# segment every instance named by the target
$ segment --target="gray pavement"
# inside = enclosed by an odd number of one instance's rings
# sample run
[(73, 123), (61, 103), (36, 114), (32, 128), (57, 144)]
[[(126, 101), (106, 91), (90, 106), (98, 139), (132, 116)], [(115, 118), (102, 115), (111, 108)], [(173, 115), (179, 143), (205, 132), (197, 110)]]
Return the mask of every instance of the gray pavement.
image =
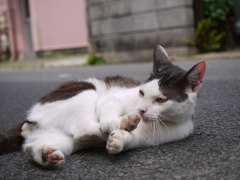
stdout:
[[(170, 143), (158, 146), (133, 150), (114, 156), (109, 155), (104, 148), (87, 150), (76, 153), (66, 158), (66, 162), (62, 167), (51, 170), (40, 167), (32, 161), (22, 152), (18, 152), (0, 156), (0, 179), (112, 179), (227, 179), (240, 180), (240, 59), (236, 60), (221, 60), (207, 61), (207, 72), (203, 86), (200, 92), (195, 115), (194, 114), (195, 129), (192, 135), (186, 139), (178, 142)], [(140, 81), (146, 79), (151, 71), (151, 64), (144, 63), (142, 64), (108, 65), (93, 67), (54, 69), (7, 71), (0, 71), (0, 132), (4, 131), (25, 119), (25, 114), (32, 104), (42, 96), (64, 82), (76, 79), (81, 79), (98, 76), (99, 77), (118, 74), (130, 77)], [(186, 69), (190, 68), (196, 61), (175, 63)]]

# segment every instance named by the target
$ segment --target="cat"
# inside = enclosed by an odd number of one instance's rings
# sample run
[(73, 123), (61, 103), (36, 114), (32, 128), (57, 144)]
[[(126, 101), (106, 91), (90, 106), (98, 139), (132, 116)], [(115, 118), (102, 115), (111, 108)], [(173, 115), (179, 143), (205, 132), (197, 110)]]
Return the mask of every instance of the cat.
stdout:
[[(29, 111), (27, 116), (27, 120), (8, 132), (0, 135), (1, 154), (19, 149), (23, 143), (23, 149), (27, 155), (40, 165), (48, 167), (55, 167), (65, 163), (65, 156), (86, 148), (95, 147), (105, 147), (110, 154), (116, 154), (128, 150), (141, 147), (155, 146), (164, 143), (180, 140), (190, 135), (193, 130), (192, 116), (194, 112), (198, 92), (202, 85), (203, 80), (206, 68), (206, 63), (202, 61), (195, 65), (187, 72), (176, 66), (171, 63), (165, 49), (158, 44), (153, 51), (153, 71), (149, 78), (142, 84), (125, 77), (117, 76), (102, 78), (90, 78), (86, 80), (66, 83), (40, 99)], [(12, 143), (4, 148), (7, 143)]]

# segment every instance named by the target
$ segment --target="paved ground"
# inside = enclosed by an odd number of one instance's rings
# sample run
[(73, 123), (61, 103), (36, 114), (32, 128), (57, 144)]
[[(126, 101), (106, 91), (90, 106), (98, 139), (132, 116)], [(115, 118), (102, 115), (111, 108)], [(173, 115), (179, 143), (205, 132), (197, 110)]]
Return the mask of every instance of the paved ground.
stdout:
[[(196, 127), (192, 135), (188, 138), (181, 141), (158, 146), (129, 151), (115, 156), (108, 155), (104, 148), (87, 150), (77, 153), (66, 158), (66, 162), (62, 167), (52, 170), (42, 168), (29, 159), (23, 152), (19, 152), (6, 155), (0, 156), (0, 179), (111, 179), (228, 179), (232, 179), (236, 180), (240, 179), (240, 59), (236, 60), (220, 60), (207, 62), (207, 74), (205, 79), (203, 88), (201, 89), (194, 119)], [(106, 66), (77, 68), (55, 69), (11, 71), (0, 71), (0, 131), (6, 130), (12, 126), (24, 120), (25, 113), (36, 100), (62, 83), (73, 79), (86, 78), (90, 76), (123, 75), (142, 81), (146, 79), (151, 70), (151, 64), (142, 64), (112, 65)], [(179, 62), (177, 64), (186, 69), (192, 66), (195, 62)]]

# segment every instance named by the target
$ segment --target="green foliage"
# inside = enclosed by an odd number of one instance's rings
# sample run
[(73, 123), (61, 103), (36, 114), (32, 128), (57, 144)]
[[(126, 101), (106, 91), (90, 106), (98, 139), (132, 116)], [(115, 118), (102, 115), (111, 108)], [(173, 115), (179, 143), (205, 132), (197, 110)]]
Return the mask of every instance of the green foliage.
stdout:
[(96, 65), (105, 64), (106, 62), (106, 60), (102, 57), (96, 56), (96, 54), (94, 50), (92, 50), (89, 55), (88, 59), (87, 60), (87, 64), (90, 65)]
[(233, 24), (233, 15), (234, 1), (232, 0), (203, 0), (204, 4), (204, 12), (205, 18), (198, 22), (193, 39), (183, 39), (187, 44), (198, 47), (198, 48), (201, 52), (216, 51), (223, 49), (223, 48), (226, 38), (227, 33), (231, 33), (231, 27)]
[(225, 37), (227, 33), (226, 32), (222, 32), (218, 33), (217, 30), (212, 30), (209, 34), (208, 41), (203, 42), (203, 46), (205, 50), (206, 49), (208, 51), (212, 51), (219, 50), (222, 46), (222, 41), (224, 37)]
[(46, 58), (51, 59), (49, 58), (54, 58), (54, 56), (53, 52), (49, 51), (45, 51), (47, 52), (44, 52), (43, 57)]
[(192, 40), (186, 39), (187, 38), (183, 39), (183, 40), (190, 45), (195, 46), (196, 46), (202, 51), (214, 51), (219, 50), (222, 46), (223, 39), (226, 35), (226, 32), (219, 32), (215, 29), (212, 28), (212, 20), (210, 19), (203, 19), (203, 20), (199, 22), (197, 28), (196, 28), (194, 36)]
[(204, 15), (212, 20), (212, 25), (215, 26), (219, 26), (223, 21), (227, 21), (228, 19), (233, 17), (234, 0), (204, 0)]

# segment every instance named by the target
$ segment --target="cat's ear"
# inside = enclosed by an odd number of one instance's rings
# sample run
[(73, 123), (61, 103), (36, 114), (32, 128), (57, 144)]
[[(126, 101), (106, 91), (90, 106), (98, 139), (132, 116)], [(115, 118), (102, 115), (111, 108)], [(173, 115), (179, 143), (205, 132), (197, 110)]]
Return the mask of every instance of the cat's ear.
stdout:
[(206, 69), (206, 62), (204, 61), (202, 61), (192, 67), (186, 74), (185, 77), (186, 78), (188, 83), (187, 82), (188, 86), (187, 91), (197, 92), (201, 88), (202, 84)]
[(171, 63), (170, 61), (167, 53), (163, 47), (159, 45), (157, 45), (154, 50), (153, 55), (153, 73), (156, 73), (160, 71), (161, 70), (161, 66)]

